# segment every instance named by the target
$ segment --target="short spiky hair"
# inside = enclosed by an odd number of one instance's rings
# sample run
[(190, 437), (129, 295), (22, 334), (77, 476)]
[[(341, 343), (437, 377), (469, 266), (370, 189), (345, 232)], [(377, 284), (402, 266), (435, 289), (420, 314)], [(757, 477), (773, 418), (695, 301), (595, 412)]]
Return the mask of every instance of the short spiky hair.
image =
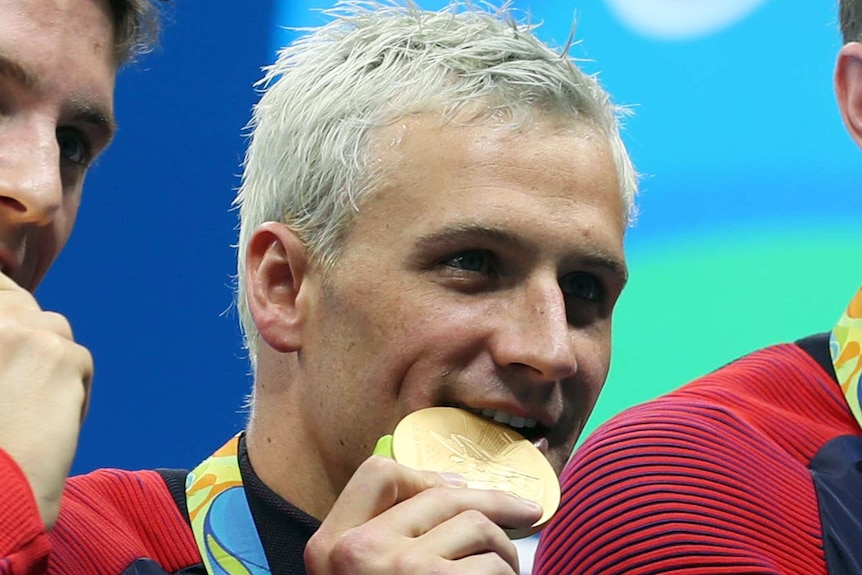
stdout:
[(114, 56), (118, 66), (133, 60), (137, 55), (150, 51), (157, 39), (159, 31), (159, 14), (153, 0), (110, 0), (109, 4), (112, 13), (114, 29)]
[(303, 240), (312, 259), (326, 269), (336, 264), (342, 243), (364, 199), (375, 191), (375, 174), (367, 151), (372, 132), (412, 113), (439, 113), (453, 118), (458, 110), (479, 109), (478, 120), (514, 128), (550, 118), (571, 126), (590, 126), (607, 138), (615, 160), (621, 196), (627, 216), (632, 212), (637, 177), (619, 135), (618, 111), (595, 78), (582, 72), (566, 54), (550, 49), (534, 35), (534, 25), (517, 23), (506, 7), (498, 10), (457, 1), (441, 12), (422, 11), (409, 0), (387, 0), (383, 2), (344, 1), (324, 13), (331, 17), (330, 23), (310, 31), (282, 51), (261, 82), (265, 92), (254, 111), (241, 185), (236, 200), (240, 214), (238, 257), (237, 305), (252, 366), (256, 360), (258, 333), (249, 312), (244, 286), (246, 249), (255, 229), (266, 221), (286, 221)]
[(862, 9), (858, 0), (840, 0), (839, 15), (840, 29), (845, 43), (862, 41), (862, 22), (860, 19)]

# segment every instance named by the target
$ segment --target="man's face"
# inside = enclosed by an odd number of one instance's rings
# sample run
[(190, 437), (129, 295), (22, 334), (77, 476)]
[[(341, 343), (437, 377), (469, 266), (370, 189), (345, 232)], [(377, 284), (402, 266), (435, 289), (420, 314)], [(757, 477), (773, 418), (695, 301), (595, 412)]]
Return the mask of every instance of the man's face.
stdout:
[(392, 166), (381, 189), (362, 205), (335, 268), (316, 279), (298, 361), (315, 384), (302, 386), (298, 410), (326, 465), (343, 484), (370, 452), (379, 436), (392, 432), (397, 421), (409, 412), (431, 406), (461, 406), (504, 419), (540, 446), (546, 442), (548, 457), (559, 474), (603, 386), (609, 367), (612, 310), (626, 280), (623, 249), (624, 215), (615, 169), (606, 139), (588, 128), (564, 132), (545, 125), (517, 132), (486, 127), (441, 126), (435, 117), (413, 118), (376, 133), (372, 148), (380, 165)]
[(0, 270), (29, 291), (34, 289), (69, 237), (78, 210), (85, 173), (96, 155), (108, 145), (114, 131), (112, 102), (115, 76), (112, 23), (107, 0), (0, 0)]

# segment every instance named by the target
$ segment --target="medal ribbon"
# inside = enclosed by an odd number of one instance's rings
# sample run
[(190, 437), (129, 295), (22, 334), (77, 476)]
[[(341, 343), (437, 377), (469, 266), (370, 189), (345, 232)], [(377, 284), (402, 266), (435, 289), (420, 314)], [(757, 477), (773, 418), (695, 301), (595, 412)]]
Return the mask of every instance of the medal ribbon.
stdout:
[(186, 500), (193, 533), (208, 575), (267, 575), (271, 573), (251, 512), (244, 489), (238, 461), (239, 434), (230, 440), (188, 474), (186, 481)]
[(831, 333), (830, 342), (830, 351), (837, 378), (851, 411), (858, 422), (862, 427), (862, 399), (860, 387), (860, 379), (862, 379), (862, 287), (860, 287)]

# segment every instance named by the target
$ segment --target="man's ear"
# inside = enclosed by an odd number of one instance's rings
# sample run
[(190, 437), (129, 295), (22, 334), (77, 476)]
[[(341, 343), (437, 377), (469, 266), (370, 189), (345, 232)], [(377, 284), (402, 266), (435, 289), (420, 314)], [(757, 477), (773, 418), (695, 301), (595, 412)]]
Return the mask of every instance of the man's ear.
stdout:
[(844, 45), (839, 52), (835, 69), (834, 82), (836, 96), (844, 123), (851, 136), (858, 145), (862, 148), (862, 43), (851, 42)]
[(285, 224), (277, 222), (267, 222), (256, 229), (248, 245), (246, 256), (246, 290), (249, 309), (262, 340), (275, 350), (284, 353), (299, 350), (301, 341), (301, 328), (307, 312), (303, 296), (308, 264), (307, 251), (299, 236)]

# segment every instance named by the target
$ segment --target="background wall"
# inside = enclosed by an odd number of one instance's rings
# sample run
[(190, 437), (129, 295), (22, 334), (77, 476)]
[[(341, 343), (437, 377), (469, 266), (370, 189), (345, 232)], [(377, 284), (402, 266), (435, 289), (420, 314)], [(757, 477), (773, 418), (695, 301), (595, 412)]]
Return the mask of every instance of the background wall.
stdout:
[(231, 304), (231, 275), (235, 269), (234, 237), (235, 213), (230, 210), (244, 147), (242, 131), (256, 97), (252, 84), (260, 77), (260, 67), (271, 59), (273, 3), (265, 0), (173, 0), (160, 48), (120, 74), (116, 97), (119, 131), (115, 142), (92, 170), (87, 182), (80, 216), (71, 240), (37, 294), (44, 307), (64, 311), (72, 323), (78, 341), (90, 348), (95, 360), (93, 399), (72, 472), (83, 472), (101, 466), (133, 467), (191, 467), (245, 425), (241, 406), (250, 383)]
[[(623, 408), (666, 391), (757, 346), (828, 329), (860, 282), (858, 250), (862, 195), (857, 189), (862, 173), (861, 156), (844, 132), (832, 97), (831, 76), (838, 40), (834, 1), (718, 0), (684, 3), (673, 0), (612, 0), (576, 2), (513, 2), (545, 23), (539, 34), (552, 43), (564, 43), (576, 14), (578, 43), (572, 51), (589, 71), (597, 72), (618, 103), (629, 105), (635, 114), (626, 120), (625, 139), (643, 177), (640, 218), (627, 237), (632, 280), (617, 309), (613, 371), (589, 427)], [(96, 360), (95, 394), (73, 471), (79, 473), (98, 467), (191, 466), (244, 425), (243, 399), (251, 384), (231, 303), (235, 215), (230, 208), (244, 145), (241, 133), (256, 97), (252, 85), (288, 34), (277, 26), (322, 23), (306, 2), (176, 0), (159, 50), (121, 74), (117, 94), (119, 138), (90, 174), (78, 227), (69, 245), (37, 294), (44, 307), (64, 312)]]

